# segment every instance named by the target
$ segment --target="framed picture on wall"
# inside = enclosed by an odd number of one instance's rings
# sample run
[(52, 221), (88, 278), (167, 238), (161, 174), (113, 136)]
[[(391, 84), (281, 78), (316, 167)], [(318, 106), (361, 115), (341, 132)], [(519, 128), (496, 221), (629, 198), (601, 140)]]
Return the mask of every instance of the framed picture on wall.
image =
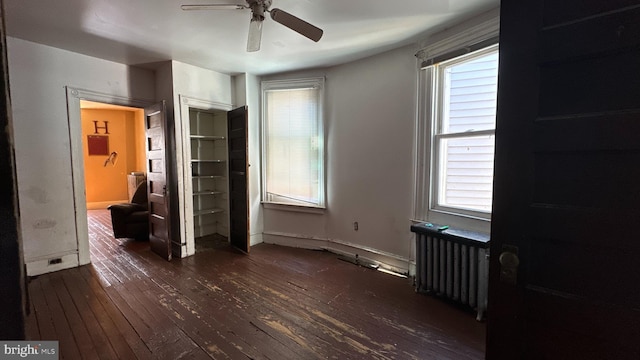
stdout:
[(87, 135), (88, 151), (88, 155), (109, 155), (109, 137), (102, 135)]

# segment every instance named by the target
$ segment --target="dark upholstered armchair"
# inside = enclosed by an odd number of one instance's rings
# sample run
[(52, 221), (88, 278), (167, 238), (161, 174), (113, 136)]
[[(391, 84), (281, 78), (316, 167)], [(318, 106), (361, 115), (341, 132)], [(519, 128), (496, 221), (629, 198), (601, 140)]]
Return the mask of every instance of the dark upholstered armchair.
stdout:
[(115, 238), (134, 238), (137, 240), (148, 240), (149, 232), (148, 207), (147, 200), (147, 184), (144, 180), (138, 186), (132, 198), (130, 203), (115, 204), (108, 207), (111, 213), (112, 225)]

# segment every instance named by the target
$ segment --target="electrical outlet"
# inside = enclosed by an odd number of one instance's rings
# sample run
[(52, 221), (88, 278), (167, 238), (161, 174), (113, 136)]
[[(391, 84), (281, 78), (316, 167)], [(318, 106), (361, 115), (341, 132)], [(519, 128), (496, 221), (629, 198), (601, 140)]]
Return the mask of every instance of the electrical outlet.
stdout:
[(354, 231), (358, 231), (359, 227), (359, 225), (357, 221), (353, 223)]

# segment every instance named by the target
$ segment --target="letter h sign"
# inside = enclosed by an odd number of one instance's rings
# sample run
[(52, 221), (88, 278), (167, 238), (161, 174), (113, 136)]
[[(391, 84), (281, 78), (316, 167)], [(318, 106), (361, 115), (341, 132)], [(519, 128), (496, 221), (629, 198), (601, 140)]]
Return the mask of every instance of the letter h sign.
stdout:
[(98, 121), (95, 120), (93, 121), (94, 125), (94, 134), (99, 134), (99, 130), (102, 129), (104, 130), (104, 134), (109, 134), (108, 127), (108, 121), (103, 121), (104, 125), (105, 126), (98, 126)]

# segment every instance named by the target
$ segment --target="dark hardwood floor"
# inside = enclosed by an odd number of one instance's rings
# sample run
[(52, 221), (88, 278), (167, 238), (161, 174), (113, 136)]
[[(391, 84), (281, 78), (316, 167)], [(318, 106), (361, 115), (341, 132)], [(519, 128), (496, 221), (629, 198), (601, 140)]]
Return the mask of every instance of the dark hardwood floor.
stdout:
[(474, 319), (474, 314), (465, 312), (433, 298), (415, 293), (409, 280), (364, 268), (339, 260), (335, 254), (262, 244), (252, 247), (249, 257), (213, 241), (214, 246), (201, 246), (196, 256), (167, 262), (151, 252), (148, 243), (112, 238), (109, 213), (104, 210), (91, 210), (89, 216), (92, 264), (32, 278), (29, 285), (32, 307), (26, 324), (28, 340), (58, 340), (63, 359), (343, 359), (484, 359), (485, 326)]

